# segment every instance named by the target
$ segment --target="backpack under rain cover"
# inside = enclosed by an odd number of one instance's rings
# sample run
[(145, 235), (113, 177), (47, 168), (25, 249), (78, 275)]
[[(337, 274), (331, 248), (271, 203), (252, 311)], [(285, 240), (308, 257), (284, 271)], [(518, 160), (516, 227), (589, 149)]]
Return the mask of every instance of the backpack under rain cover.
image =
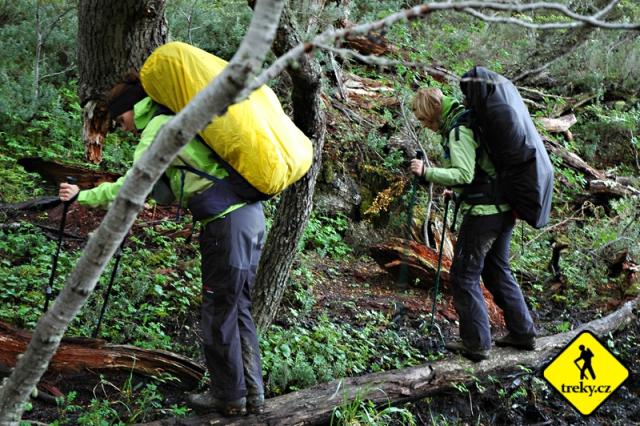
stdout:
[[(271, 196), (277, 194), (304, 175), (312, 164), (313, 152), (311, 142), (295, 125), (285, 113), (275, 94), (266, 86), (261, 86), (246, 99), (232, 106), (221, 116), (215, 118), (200, 134), (205, 143), (211, 147), (217, 155), (234, 169), (259, 192)], [(156, 49), (145, 62), (140, 72), (140, 79), (146, 93), (156, 102), (177, 113), (200, 91), (226, 68), (227, 62), (194, 46), (179, 42), (171, 42)]]
[(497, 171), (497, 182), (500, 192), (519, 216), (533, 227), (540, 228), (548, 223), (553, 192), (553, 168), (540, 136), (516, 87), (506, 78), (485, 68), (477, 66), (463, 75), (460, 85), (468, 106), (474, 112), (479, 134), (479, 141), (487, 151)]

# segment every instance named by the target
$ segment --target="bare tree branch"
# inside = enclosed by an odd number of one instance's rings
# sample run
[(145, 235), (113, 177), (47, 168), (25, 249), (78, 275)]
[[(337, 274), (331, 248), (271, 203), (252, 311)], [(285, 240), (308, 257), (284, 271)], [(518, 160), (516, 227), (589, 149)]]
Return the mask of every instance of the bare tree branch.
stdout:
[[(482, 20), (488, 22), (509, 24), (521, 26), (531, 29), (542, 30), (561, 29), (574, 28), (582, 26), (586, 23), (596, 26), (603, 26), (599, 24), (605, 22), (598, 20), (608, 13), (618, 4), (620, 0), (614, 0), (607, 5), (607, 6), (590, 17), (592, 20), (583, 20), (567, 14), (567, 15), (575, 20), (572, 22), (559, 22), (543, 24), (537, 24), (519, 19), (510, 17), (496, 16), (490, 16), (471, 8), (464, 9), (464, 12)], [(620, 24), (606, 23), (608, 25), (618, 25)]]
[[(437, 11), (444, 11), (449, 10), (465, 12), (469, 9), (479, 10), (486, 9), (508, 12), (549, 11), (555, 11), (576, 21), (583, 25), (589, 24), (593, 26), (611, 29), (640, 30), (640, 23), (610, 23), (598, 20), (603, 11), (590, 16), (582, 15), (572, 11), (562, 4), (542, 2), (521, 5), (479, 1), (463, 1), (454, 3), (427, 3), (392, 14), (380, 20), (351, 27), (346, 29), (328, 30), (315, 37), (311, 40), (292, 49), (286, 54), (278, 58), (254, 83), (248, 90), (254, 90), (274, 78), (301, 55), (310, 53), (317, 48), (329, 46), (339, 39), (343, 39), (354, 34), (364, 34), (383, 29), (399, 22), (420, 18)], [(609, 4), (604, 10), (609, 10), (613, 5)]]

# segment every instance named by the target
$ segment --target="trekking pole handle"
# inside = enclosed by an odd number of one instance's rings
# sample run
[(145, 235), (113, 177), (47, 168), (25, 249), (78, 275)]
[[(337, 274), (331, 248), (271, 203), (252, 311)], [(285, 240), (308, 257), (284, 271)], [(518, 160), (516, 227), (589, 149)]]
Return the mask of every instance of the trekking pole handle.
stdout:
[(424, 158), (424, 152), (421, 150), (417, 150), (415, 154), (415, 158), (419, 160), (423, 160)]
[[(72, 185), (77, 185), (77, 178), (73, 176), (66, 176), (65, 178), (65, 182)], [(66, 208), (73, 203), (76, 199), (78, 195), (77, 193), (74, 197), (64, 203)]]

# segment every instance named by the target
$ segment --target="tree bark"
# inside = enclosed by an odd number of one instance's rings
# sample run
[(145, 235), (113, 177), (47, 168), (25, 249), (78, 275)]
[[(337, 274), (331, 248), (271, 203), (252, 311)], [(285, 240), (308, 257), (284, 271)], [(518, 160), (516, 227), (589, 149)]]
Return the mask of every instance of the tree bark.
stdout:
[(88, 160), (94, 163), (100, 163), (102, 159), (102, 145), (111, 121), (115, 117), (109, 117), (104, 103), (106, 92), (117, 83), (123, 74), (132, 70), (139, 70), (144, 61), (155, 48), (167, 41), (167, 26), (164, 16), (165, 0), (127, 0), (123, 1), (99, 0), (80, 0), (78, 14), (77, 60), (79, 69), (78, 93), (83, 110), (83, 137), (85, 144), (85, 153)]
[(326, 424), (335, 407), (348, 403), (356, 399), (373, 401), (377, 405), (395, 405), (416, 400), (452, 389), (454, 385), (467, 384), (489, 376), (499, 377), (522, 371), (522, 367), (537, 370), (541, 368), (579, 333), (587, 329), (601, 337), (633, 321), (638, 321), (638, 309), (640, 299), (634, 299), (606, 317), (588, 323), (573, 331), (537, 338), (537, 349), (533, 351), (523, 351), (507, 348), (496, 348), (492, 351), (490, 359), (479, 363), (473, 363), (461, 357), (441, 361), (409, 368), (338, 380), (267, 400), (265, 413), (261, 415), (253, 415), (237, 418), (223, 418), (216, 414), (182, 419), (172, 418), (145, 424), (145, 426), (194, 425), (210, 424), (223, 425), (307, 425)]
[(280, 0), (264, 0), (258, 3), (248, 31), (239, 49), (223, 72), (172, 119), (164, 125), (153, 144), (131, 168), (117, 197), (100, 225), (88, 242), (78, 263), (66, 280), (65, 285), (51, 308), (38, 322), (26, 351), (19, 359), (15, 368), (0, 388), (0, 425), (18, 425), (24, 408), (24, 403), (46, 369), (61, 340), (68, 325), (82, 307), (93, 290), (108, 261), (113, 255), (141, 209), (153, 185), (176, 156), (180, 149), (192, 139), (196, 133), (207, 126), (213, 117), (220, 116), (232, 105), (247, 97), (256, 87), (256, 75), (260, 69), (275, 33), (284, 1)]
[[(271, 229), (261, 257), (258, 274), (253, 291), (253, 315), (258, 329), (265, 330), (271, 324), (277, 312), (284, 293), (299, 241), (302, 236), (312, 210), (313, 195), (320, 168), (326, 128), (324, 114), (321, 108), (321, 69), (318, 61), (309, 56), (302, 56), (295, 67), (289, 67), (287, 71), (293, 82), (292, 98), (294, 122), (314, 143), (314, 160), (310, 169), (306, 175), (281, 195)], [(302, 42), (295, 19), (288, 7), (283, 13), (272, 49), (276, 55), (280, 56)]]

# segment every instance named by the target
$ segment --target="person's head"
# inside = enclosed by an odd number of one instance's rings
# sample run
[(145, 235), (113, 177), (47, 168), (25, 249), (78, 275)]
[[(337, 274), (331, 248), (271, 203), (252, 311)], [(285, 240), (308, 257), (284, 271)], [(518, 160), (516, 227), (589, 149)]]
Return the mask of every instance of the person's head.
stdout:
[(442, 104), (443, 94), (439, 88), (423, 88), (418, 91), (413, 101), (412, 110), (417, 119), (426, 127), (433, 131), (437, 131), (440, 127), (442, 122)]
[(109, 92), (107, 98), (107, 106), (111, 120), (113, 120), (117, 126), (126, 131), (133, 132), (136, 130), (134, 122), (134, 115), (133, 110), (135, 104), (147, 96), (139, 80), (137, 73), (133, 72), (129, 72), (123, 77), (121, 82), (115, 85)]

